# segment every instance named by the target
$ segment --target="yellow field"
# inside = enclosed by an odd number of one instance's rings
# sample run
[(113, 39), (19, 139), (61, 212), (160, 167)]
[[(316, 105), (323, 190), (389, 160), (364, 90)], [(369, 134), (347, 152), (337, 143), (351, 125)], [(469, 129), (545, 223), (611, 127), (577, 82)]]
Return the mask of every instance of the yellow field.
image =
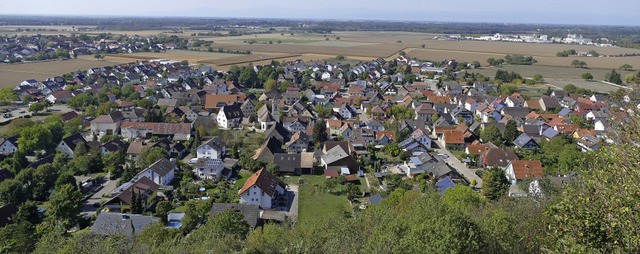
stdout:
[(87, 59), (70, 59), (72, 60), (30, 63), (12, 64), (0, 64), (0, 87), (14, 87), (23, 81), (29, 79), (44, 80), (48, 78), (79, 70), (86, 70), (90, 68), (111, 65), (115, 64), (116, 62), (106, 60), (102, 61)]

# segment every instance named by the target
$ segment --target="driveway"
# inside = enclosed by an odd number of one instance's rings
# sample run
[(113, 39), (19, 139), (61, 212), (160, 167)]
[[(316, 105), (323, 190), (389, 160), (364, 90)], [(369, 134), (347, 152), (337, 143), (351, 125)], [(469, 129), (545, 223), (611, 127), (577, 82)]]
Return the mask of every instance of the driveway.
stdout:
[(287, 194), (289, 195), (288, 199), (292, 201), (289, 207), (289, 211), (287, 213), (287, 217), (291, 218), (292, 221), (296, 222), (298, 217), (299, 203), (298, 205), (299, 190), (299, 186), (297, 185), (289, 185), (288, 187)]
[(102, 187), (99, 191), (95, 193), (89, 198), (83, 202), (82, 213), (83, 214), (90, 215), (94, 214), (97, 209), (97, 208), (92, 205), (97, 202), (101, 204), (103, 195), (108, 194), (112, 192), (116, 189), (118, 180), (117, 179), (115, 180), (106, 180), (108, 181), (102, 183), (101, 185)]
[(434, 149), (436, 150), (438, 154), (445, 154), (449, 156), (449, 158), (445, 159), (445, 162), (449, 164), (452, 167), (460, 174), (464, 176), (469, 182), (469, 183), (474, 179), (475, 179), (477, 183), (475, 187), (477, 188), (481, 188), (482, 186), (482, 179), (475, 174), (474, 170), (468, 168), (467, 165), (461, 162), (452, 154), (446, 149), (442, 148), (437, 148), (439, 149)]

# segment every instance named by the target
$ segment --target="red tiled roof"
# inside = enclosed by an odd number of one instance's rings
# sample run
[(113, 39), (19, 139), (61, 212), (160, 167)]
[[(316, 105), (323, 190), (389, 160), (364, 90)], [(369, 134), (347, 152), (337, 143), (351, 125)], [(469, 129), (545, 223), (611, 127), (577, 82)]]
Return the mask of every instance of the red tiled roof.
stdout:
[(542, 165), (540, 161), (513, 161), (511, 162), (514, 172), (515, 178), (518, 180), (528, 179), (535, 178), (541, 178), (544, 174)]

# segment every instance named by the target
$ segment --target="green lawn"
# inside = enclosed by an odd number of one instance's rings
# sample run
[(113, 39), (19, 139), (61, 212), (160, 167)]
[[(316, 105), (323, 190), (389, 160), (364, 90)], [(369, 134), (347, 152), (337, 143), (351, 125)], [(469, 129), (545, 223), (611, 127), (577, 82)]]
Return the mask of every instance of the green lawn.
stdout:
[[(304, 183), (299, 185), (300, 186), (299, 193), (299, 221), (300, 221), (318, 216), (321, 216), (336, 210), (338, 206), (344, 206), (348, 208), (349, 204), (345, 195), (334, 195), (329, 193), (324, 187), (325, 176), (305, 175), (301, 177), (304, 179)], [(297, 183), (299, 177), (290, 177), (285, 181), (293, 183)]]
[(237, 182), (236, 180), (235, 186), (234, 188), (238, 190), (240, 189), (252, 174), (253, 173), (240, 173), (236, 176), (237, 178)]

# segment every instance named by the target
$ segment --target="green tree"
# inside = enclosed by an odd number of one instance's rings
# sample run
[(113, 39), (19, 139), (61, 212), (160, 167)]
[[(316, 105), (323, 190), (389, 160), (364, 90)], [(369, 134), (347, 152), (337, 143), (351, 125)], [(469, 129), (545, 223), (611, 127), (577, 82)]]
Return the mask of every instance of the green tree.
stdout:
[(575, 67), (576, 68), (585, 68), (587, 67), (587, 63), (576, 59), (571, 62), (571, 66)]
[(488, 170), (484, 170), (482, 178), (483, 179), (482, 192), (483, 196), (491, 200), (496, 200), (505, 195), (509, 188), (510, 184), (505, 175), (505, 170), (495, 167)]
[(454, 209), (458, 211), (467, 212), (471, 212), (476, 209), (481, 208), (479, 207), (487, 201), (482, 196), (468, 186), (460, 185), (456, 185), (455, 187), (449, 188), (445, 191), (443, 199), (443, 203), (449, 207)]
[(161, 201), (157, 203), (156, 207), (156, 211), (155, 213), (156, 217), (162, 218), (160, 219), (164, 222), (168, 221), (167, 220), (167, 216), (172, 209), (173, 209), (173, 205), (168, 201)]
[(267, 91), (271, 91), (276, 89), (277, 85), (277, 84), (276, 80), (272, 79), (268, 79), (264, 84), (264, 90)]
[(244, 67), (238, 78), (239, 83), (248, 87), (254, 87), (257, 82), (258, 78), (256, 72), (254, 71), (252, 66), (247, 66), (249, 67)]
[(0, 89), (0, 104), (5, 105), (6, 105), (12, 102), (12, 101), (16, 101), (18, 98), (18, 97), (14, 91), (10, 88), (4, 88)]
[(137, 165), (141, 168), (146, 168), (146, 167), (163, 158), (166, 158), (168, 154), (166, 149), (159, 147), (152, 147), (150, 148), (144, 148), (142, 152), (138, 157)]
[(503, 142), (503, 140), (499, 130), (495, 125), (487, 125), (484, 130), (481, 131), (480, 136), (481, 140), (485, 142), (490, 142), (497, 145), (501, 145)]
[(37, 125), (24, 129), (23, 129), (18, 140), (20, 150), (25, 152), (28, 154), (33, 152), (37, 150), (48, 149), (52, 147), (52, 133), (42, 125)]
[(520, 135), (520, 133), (517, 129), (517, 122), (511, 119), (507, 121), (504, 132), (503, 137), (504, 142), (509, 145)]
[(27, 199), (26, 191), (23, 187), (23, 184), (19, 181), (15, 179), (8, 179), (0, 182), (0, 200), (4, 203), (12, 204), (18, 206), (25, 202)]
[(605, 81), (617, 84), (622, 84), (622, 81), (621, 74), (615, 71), (615, 69), (614, 68), (611, 72), (606, 74), (605, 77)]
[(326, 122), (323, 120), (317, 120), (314, 124), (313, 135), (313, 139), (315, 143), (320, 144), (327, 140), (327, 131)]
[(337, 60), (341, 61), (346, 59), (347, 58), (343, 55), (338, 55), (334, 58)]
[(568, 84), (564, 86), (563, 90), (568, 93), (574, 93), (576, 92), (578, 88), (574, 85), (572, 84)]
[(591, 73), (584, 73), (581, 75), (582, 79), (587, 80), (593, 80), (594, 77), (593, 76)]
[(619, 69), (627, 71), (629, 71), (633, 70), (633, 69), (632, 65), (628, 64), (627, 65), (626, 63), (622, 65)]
[(47, 210), (47, 214), (48, 218), (61, 222), (68, 228), (72, 227), (77, 223), (80, 212), (81, 212), (83, 196), (79, 189), (70, 184), (66, 184), (55, 189), (55, 190), (51, 196), (49, 206)]
[(228, 210), (214, 216), (205, 226), (208, 229), (216, 235), (234, 235), (242, 239), (246, 237), (249, 231), (249, 226), (244, 219), (244, 215), (240, 212), (236, 210)]

